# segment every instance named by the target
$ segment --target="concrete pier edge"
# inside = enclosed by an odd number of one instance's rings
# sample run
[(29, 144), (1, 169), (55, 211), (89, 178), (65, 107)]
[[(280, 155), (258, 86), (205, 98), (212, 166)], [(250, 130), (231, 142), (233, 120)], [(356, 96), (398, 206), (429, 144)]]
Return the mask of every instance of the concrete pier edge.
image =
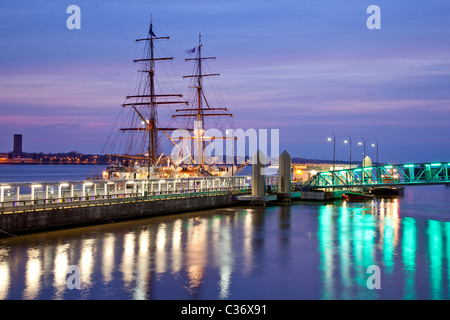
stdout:
[(0, 215), (0, 237), (6, 237), (22, 234), (77, 227), (91, 225), (108, 223), (108, 221), (121, 221), (138, 219), (189, 212), (236, 206), (240, 204), (235, 200), (236, 194), (198, 196), (165, 200), (141, 201), (114, 204), (105, 206), (94, 206), (67, 208), (63, 210), (53, 209), (39, 211), (8, 214), (4, 214)]

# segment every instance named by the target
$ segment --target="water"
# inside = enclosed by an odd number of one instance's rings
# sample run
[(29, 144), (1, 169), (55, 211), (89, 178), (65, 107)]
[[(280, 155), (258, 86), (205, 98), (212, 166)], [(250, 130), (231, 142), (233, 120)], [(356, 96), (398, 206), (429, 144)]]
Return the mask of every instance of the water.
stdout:
[[(337, 202), (330, 204), (306, 202), (283, 206), (227, 208), (77, 228), (0, 239), (0, 299), (181, 299), (185, 300), (200, 299), (265, 299), (274, 300), (321, 299), (450, 299), (450, 188), (443, 186), (417, 186), (406, 188), (404, 197), (357, 203)], [(375, 279), (381, 289), (368, 289), (368, 278), (375, 275), (366, 272), (370, 266), (378, 266), (380, 277)], [(68, 289), (75, 284), (74, 277), (79, 274), (79, 288)], [(54, 169), (46, 166), (45, 171)]]
[(38, 181), (43, 182), (66, 181), (80, 181), (84, 180), (91, 175), (94, 175), (102, 171), (107, 166), (103, 165), (36, 165), (31, 165), (20, 164), (16, 165), (0, 165), (0, 182), (8, 183), (9, 182), (19, 182)]

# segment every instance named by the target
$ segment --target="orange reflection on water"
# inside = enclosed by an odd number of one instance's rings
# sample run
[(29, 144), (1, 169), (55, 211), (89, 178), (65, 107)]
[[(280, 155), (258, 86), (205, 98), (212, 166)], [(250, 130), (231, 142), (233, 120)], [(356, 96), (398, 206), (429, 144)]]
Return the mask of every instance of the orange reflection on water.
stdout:
[(133, 276), (134, 272), (134, 266), (135, 242), (134, 244), (135, 238), (135, 232), (130, 232), (125, 234), (124, 238), (123, 249), (122, 260), (120, 270), (122, 273), (122, 277), (124, 282), (126, 286), (130, 285), (134, 278)]
[(190, 292), (195, 291), (200, 285), (204, 276), (204, 269), (207, 263), (207, 244), (206, 240), (207, 232), (207, 224), (202, 219), (197, 217), (191, 222), (191, 226), (188, 231), (188, 236), (186, 254), (186, 261), (188, 277), (188, 288)]
[(179, 273), (182, 267), (182, 248), (181, 244), (182, 234), (182, 223), (181, 219), (177, 219), (173, 224), (172, 231), (172, 242), (171, 255), (172, 259), (171, 260), (172, 265), (171, 263), (172, 272), (175, 273)]
[(166, 262), (167, 254), (165, 249), (166, 247), (166, 241), (167, 237), (166, 236), (167, 228), (165, 223), (163, 223), (159, 225), (158, 230), (156, 236), (156, 243), (155, 260), (156, 272), (158, 273), (162, 273), (166, 272)]
[(10, 284), (10, 276), (9, 265), (7, 261), (6, 260), (8, 256), (8, 250), (0, 248), (0, 300), (5, 300), (8, 296)]
[(62, 245), (57, 245), (56, 249), (54, 261), (54, 267), (53, 271), (54, 277), (54, 286), (56, 290), (54, 299), (58, 300), (63, 298), (63, 294), (66, 288), (67, 283), (66, 280), (68, 269), (69, 263), (68, 252), (69, 244), (64, 244)]
[(105, 237), (103, 241), (102, 264), (102, 273), (105, 283), (109, 283), (113, 279), (112, 277), (112, 273), (114, 269), (115, 265), (114, 257), (116, 237), (111, 233), (108, 233)]
[(25, 279), (25, 288), (23, 296), (24, 299), (35, 299), (37, 296), (41, 287), (41, 282), (42, 264), (41, 259), (42, 259), (40, 250), (34, 248), (30, 248), (27, 252), (28, 257), (27, 262), (26, 272)]

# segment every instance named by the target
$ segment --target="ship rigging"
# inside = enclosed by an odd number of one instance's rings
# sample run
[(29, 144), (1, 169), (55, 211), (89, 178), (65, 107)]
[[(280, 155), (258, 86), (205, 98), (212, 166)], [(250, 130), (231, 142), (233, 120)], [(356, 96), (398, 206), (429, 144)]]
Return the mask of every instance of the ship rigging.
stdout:
[[(199, 35), (198, 44), (193, 51), (197, 55), (185, 59), (186, 62), (194, 61), (194, 68), (192, 74), (183, 76), (184, 80), (188, 77), (191, 81), (189, 88), (194, 92), (191, 101), (184, 100), (182, 94), (176, 93), (167, 93), (161, 90), (156, 75), (156, 63), (173, 60), (173, 57), (166, 57), (158, 55), (155, 49), (157, 44), (161, 41), (171, 39), (167, 36), (160, 36), (155, 34), (151, 21), (147, 36), (137, 39), (136, 42), (145, 43), (144, 57), (133, 60), (139, 67), (138, 72), (145, 76), (141, 80), (136, 92), (126, 97), (125, 101), (122, 105), (123, 109), (131, 110), (131, 116), (126, 118), (127, 125), (120, 127), (121, 137), (127, 134), (133, 137), (118, 145), (125, 147), (125, 152), (108, 152), (109, 157), (113, 157), (118, 160), (103, 172), (102, 176), (106, 179), (137, 179), (208, 175), (216, 176), (232, 175), (240, 169), (235, 167), (233, 162), (231, 166), (218, 166), (216, 162), (206, 161), (204, 151), (207, 144), (216, 139), (232, 139), (234, 144), (235, 137), (214, 137), (205, 135), (207, 118), (232, 118), (233, 114), (224, 106), (211, 107), (204, 89), (203, 79), (207, 77), (219, 76), (219, 73), (209, 73), (204, 71), (206, 62), (217, 58), (210, 56), (204, 56), (201, 35)], [(194, 134), (181, 143), (186, 144), (186, 140), (193, 141), (188, 146), (184, 146), (180, 155), (176, 161), (169, 154), (165, 154), (161, 145), (163, 141), (169, 141), (177, 147), (177, 142), (172, 139), (170, 133), (179, 128)], [(161, 115), (170, 113), (165, 122), (161, 121)], [(178, 124), (177, 119), (185, 119), (184, 125)], [(112, 142), (113, 146), (117, 146), (117, 142)]]

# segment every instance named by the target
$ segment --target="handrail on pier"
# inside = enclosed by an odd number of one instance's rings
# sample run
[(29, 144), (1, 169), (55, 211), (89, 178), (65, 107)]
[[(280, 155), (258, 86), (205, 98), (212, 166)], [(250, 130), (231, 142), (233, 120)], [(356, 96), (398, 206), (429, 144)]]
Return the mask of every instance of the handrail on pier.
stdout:
[(246, 176), (232, 176), (230, 177), (201, 177), (154, 179), (117, 180), (91, 180), (71, 182), (39, 182), (17, 183), (0, 183), (0, 214), (74, 207), (92, 205), (107, 205), (127, 201), (148, 201), (186, 197), (193, 197), (217, 194), (228, 194), (248, 192), (250, 185), (250, 178)]

